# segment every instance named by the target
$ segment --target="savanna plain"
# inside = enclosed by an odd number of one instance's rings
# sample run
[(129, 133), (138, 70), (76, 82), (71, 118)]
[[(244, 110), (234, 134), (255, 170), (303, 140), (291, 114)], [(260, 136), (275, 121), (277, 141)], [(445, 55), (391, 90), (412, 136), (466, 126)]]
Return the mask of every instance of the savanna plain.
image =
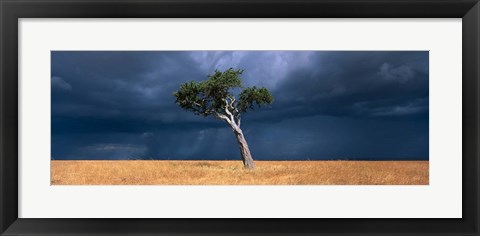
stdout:
[(429, 161), (423, 161), (255, 161), (256, 168), (252, 170), (245, 170), (241, 161), (174, 161), (168, 160), (164, 161), (158, 160), (90, 161), (83, 160), (79, 161), (70, 161), (51, 160), (51, 185), (58, 185), (429, 185)]

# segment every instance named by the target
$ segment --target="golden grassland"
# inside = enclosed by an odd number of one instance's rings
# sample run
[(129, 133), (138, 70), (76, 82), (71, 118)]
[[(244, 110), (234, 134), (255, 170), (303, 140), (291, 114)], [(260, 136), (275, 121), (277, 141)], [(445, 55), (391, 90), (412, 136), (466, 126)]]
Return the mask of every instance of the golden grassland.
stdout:
[(58, 185), (429, 185), (429, 161), (423, 161), (255, 161), (256, 169), (245, 171), (241, 161), (167, 161), (145, 160), (107, 161), (64, 161), (52, 160), (51, 165), (51, 185)]

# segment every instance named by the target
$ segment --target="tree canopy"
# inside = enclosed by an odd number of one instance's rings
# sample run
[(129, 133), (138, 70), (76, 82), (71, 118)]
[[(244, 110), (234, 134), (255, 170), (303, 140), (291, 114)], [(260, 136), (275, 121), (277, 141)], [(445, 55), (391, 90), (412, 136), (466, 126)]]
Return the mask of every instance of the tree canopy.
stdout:
[(230, 68), (223, 72), (215, 70), (213, 74), (208, 76), (207, 80), (198, 82), (192, 81), (181, 84), (179, 90), (174, 93), (176, 100), (175, 102), (182, 108), (186, 110), (191, 111), (198, 115), (207, 116), (212, 116), (225, 121), (231, 125), (234, 124), (240, 127), (240, 116), (248, 111), (264, 105), (273, 104), (273, 98), (269, 91), (263, 87), (243, 87), (241, 75), (244, 71), (241, 69), (236, 69)]

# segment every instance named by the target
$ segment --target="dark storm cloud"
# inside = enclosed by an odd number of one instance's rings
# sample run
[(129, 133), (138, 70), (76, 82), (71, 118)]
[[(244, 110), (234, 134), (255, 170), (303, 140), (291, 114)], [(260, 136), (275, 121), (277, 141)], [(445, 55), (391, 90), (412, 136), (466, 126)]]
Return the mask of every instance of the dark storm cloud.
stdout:
[(192, 80), (203, 80), (216, 69), (222, 70), (230, 67), (246, 69), (243, 76), (245, 85), (266, 86), (272, 93), (276, 101), (271, 107), (246, 114), (242, 125), (255, 159), (336, 159), (340, 158), (407, 159), (428, 159), (428, 52), (320, 52), (298, 51), (192, 51), (188, 52), (52, 52), (52, 159), (239, 159), (234, 137), (226, 125), (212, 118), (203, 118), (182, 110), (175, 105), (172, 94), (181, 83)]
[(289, 118), (293, 116), (305, 116), (318, 114), (338, 116), (378, 118), (392, 119), (395, 115), (397, 118), (415, 115), (428, 115), (428, 54), (423, 52), (327, 52), (313, 56), (311, 66), (307, 68), (302, 68), (292, 71), (287, 75), (288, 79), (284, 80), (277, 89), (276, 106), (285, 108), (277, 116), (283, 118)]

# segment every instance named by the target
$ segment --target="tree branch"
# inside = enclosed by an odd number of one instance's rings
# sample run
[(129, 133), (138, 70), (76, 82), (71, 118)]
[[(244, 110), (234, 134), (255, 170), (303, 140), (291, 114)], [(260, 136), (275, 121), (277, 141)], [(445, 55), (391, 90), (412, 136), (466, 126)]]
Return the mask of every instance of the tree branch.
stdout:
[(231, 100), (230, 101), (228, 105), (232, 110), (233, 113), (237, 113), (233, 115), (235, 115), (235, 116), (239, 115), (239, 111), (235, 105), (236, 100), (234, 96), (229, 96), (227, 97)]
[(203, 106), (196, 102), (192, 102), (192, 104), (197, 106), (198, 107), (202, 108)]
[(229, 104), (227, 99), (224, 99), (226, 104), (225, 109), (226, 114), (230, 117), (230, 121), (235, 123), (235, 120), (233, 115), (230, 111), (229, 108)]
[[(240, 116), (241, 114), (235, 105), (236, 100), (234, 96), (227, 96), (226, 102), (226, 106), (233, 111), (227, 110), (231, 113), (226, 113), (230, 115), (232, 122), (233, 122), (239, 126), (240, 126)], [(230, 101), (229, 103), (227, 99), (230, 99)]]
[(214, 112), (215, 117), (217, 117), (217, 118), (225, 121), (229, 124), (231, 125), (231, 121), (230, 120), (226, 115), (216, 112)]

